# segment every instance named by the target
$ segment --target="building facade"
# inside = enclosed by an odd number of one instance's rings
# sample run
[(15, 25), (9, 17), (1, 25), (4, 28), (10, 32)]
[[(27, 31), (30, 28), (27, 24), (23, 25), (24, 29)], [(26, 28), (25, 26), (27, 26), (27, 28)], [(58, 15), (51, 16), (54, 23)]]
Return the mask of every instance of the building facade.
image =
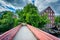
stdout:
[(55, 14), (53, 10), (52, 11), (51, 7), (47, 7), (46, 9), (41, 12), (41, 14), (43, 17), (46, 13), (48, 16), (49, 21), (50, 19), (50, 23), (46, 24), (48, 25), (46, 26), (50, 28), (55, 26), (53, 25), (54, 23), (54, 18)]

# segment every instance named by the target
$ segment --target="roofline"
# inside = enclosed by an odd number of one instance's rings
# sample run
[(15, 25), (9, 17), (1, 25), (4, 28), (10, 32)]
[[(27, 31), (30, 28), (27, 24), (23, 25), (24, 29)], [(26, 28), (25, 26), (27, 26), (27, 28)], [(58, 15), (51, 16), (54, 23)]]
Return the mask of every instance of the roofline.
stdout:
[(53, 12), (55, 13), (52, 7), (50, 6), (49, 6), (47, 7), (40, 12), (40, 14), (44, 14), (43, 13), (48, 7), (50, 7)]

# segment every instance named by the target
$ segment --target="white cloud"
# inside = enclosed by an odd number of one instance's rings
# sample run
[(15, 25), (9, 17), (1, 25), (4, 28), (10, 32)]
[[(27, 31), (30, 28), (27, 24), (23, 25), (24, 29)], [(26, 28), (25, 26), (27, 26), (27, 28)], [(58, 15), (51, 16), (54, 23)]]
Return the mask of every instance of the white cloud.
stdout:
[[(10, 10), (5, 7), (8, 6), (4, 1), (0, 0), (0, 5), (1, 3), (0, 7), (0, 11), (5, 11)], [(10, 4), (9, 3), (9, 5), (10, 5)], [(2, 6), (3, 6), (3, 7), (2, 8)]]
[(39, 11), (41, 11), (48, 6), (48, 2), (47, 4), (46, 1), (42, 0), (36, 0), (35, 3), (35, 4), (38, 8)]
[(60, 14), (59, 13), (55, 13), (56, 16), (59, 16)]
[(44, 0), (49, 3), (52, 2), (57, 2), (59, 0)]
[[(23, 9), (23, 7), (20, 7), (20, 6), (13, 6), (13, 4), (4, 1), (6, 1), (0, 0), (0, 3), (2, 4), (3, 7), (2, 8), (0, 8), (1, 11), (10, 10), (10, 11), (14, 11), (7, 8), (6, 6), (13, 8), (13, 9)], [(24, 2), (28, 0), (23, 0)], [(30, 2), (30, 1), (29, 2)], [(3, 8), (4, 7), (4, 8)]]
[[(45, 9), (46, 7), (50, 5), (50, 3), (53, 3), (59, 1), (57, 0), (35, 0), (35, 4), (37, 7), (39, 11), (41, 11)], [(21, 6), (13, 6), (13, 4), (11, 3), (6, 2), (2, 0), (0, 0), (1, 5), (2, 4), (1, 8), (0, 6), (0, 11), (3, 11), (8, 10), (13, 11), (7, 8), (6, 7), (6, 6), (11, 7), (15, 9), (23, 9), (23, 7)], [(26, 2), (27, 3), (32, 3), (32, 0), (22, 0), (23, 2), (23, 3), (20, 4), (24, 5), (25, 4), (22, 4)], [(3, 8), (2, 6), (3, 6), (5, 7)], [(18, 4), (17, 2), (16, 5)], [(57, 13), (56, 15), (58, 15)], [(60, 10), (60, 7), (59, 8)], [(58, 9), (58, 8), (57, 7), (57, 9)]]
[(57, 0), (35, 0), (35, 4), (38, 8), (39, 11), (41, 11), (47, 7), (51, 5), (49, 4), (52, 3), (59, 1)]
[(5, 6), (9, 6), (13, 8), (15, 8), (12, 4), (4, 2), (5, 1), (0, 1), (1, 4), (5, 7)]
[(8, 9), (6, 9), (0, 6), (0, 12), (4, 11), (8, 11)]

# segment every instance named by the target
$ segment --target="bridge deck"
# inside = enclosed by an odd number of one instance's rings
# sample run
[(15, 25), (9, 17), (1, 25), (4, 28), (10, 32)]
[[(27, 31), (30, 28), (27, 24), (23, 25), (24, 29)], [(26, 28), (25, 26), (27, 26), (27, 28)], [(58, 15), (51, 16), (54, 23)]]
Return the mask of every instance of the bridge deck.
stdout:
[(18, 25), (18, 26), (4, 33), (0, 36), (0, 40), (60, 40), (60, 38), (58, 38), (50, 34), (43, 31), (32, 26), (27, 24), (28, 25), (22, 26), (23, 25)]
[(30, 30), (25, 26), (21, 27), (19, 31), (15, 37), (14, 36), (13, 40), (38, 40), (36, 38)]

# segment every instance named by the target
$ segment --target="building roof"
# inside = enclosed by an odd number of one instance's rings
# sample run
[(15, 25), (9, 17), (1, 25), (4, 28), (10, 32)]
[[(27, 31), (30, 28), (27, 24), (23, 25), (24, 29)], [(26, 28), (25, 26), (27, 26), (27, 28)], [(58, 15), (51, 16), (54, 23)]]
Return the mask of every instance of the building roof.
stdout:
[(49, 6), (47, 7), (40, 12), (40, 14), (43, 14), (46, 10), (50, 9), (54, 12), (52, 13), (55, 13), (51, 7)]

